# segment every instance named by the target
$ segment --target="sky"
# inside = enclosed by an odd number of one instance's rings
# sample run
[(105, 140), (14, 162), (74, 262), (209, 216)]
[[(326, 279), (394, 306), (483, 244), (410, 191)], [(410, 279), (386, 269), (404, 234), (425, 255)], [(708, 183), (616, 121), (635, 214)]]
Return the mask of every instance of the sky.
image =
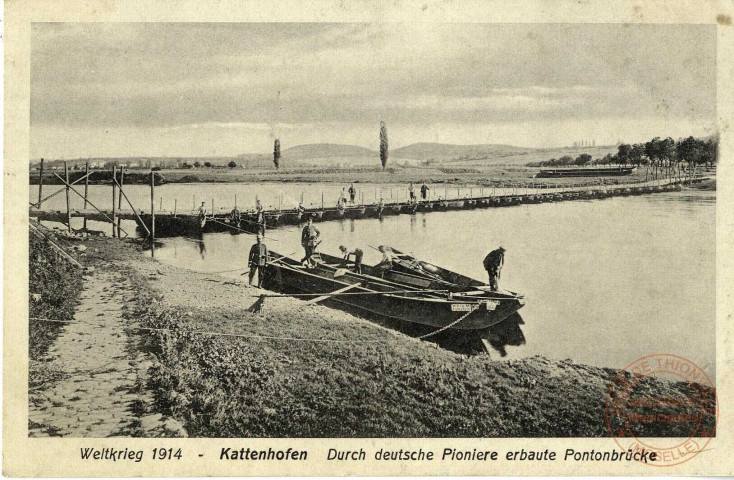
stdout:
[(531, 147), (559, 147), (583, 140), (604, 144), (643, 141), (658, 137), (714, 134), (716, 121), (716, 28), (708, 25), (520, 24), (373, 23), (369, 24), (269, 23), (206, 24), (144, 23), (34, 23), (31, 42), (31, 158), (59, 158), (137, 156), (212, 156), (270, 152), (277, 136), (283, 148), (306, 143), (342, 143), (378, 149), (380, 120), (387, 123), (391, 148), (422, 142), (465, 144), (497, 143)]

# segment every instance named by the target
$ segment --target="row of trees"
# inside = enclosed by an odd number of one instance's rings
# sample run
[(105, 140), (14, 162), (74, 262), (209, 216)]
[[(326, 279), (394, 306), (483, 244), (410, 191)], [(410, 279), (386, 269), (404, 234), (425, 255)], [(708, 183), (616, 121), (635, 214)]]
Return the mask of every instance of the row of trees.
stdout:
[(714, 165), (717, 161), (717, 140), (713, 138), (705, 139), (698, 139), (691, 136), (684, 139), (674, 140), (670, 137), (663, 139), (656, 137), (646, 143), (630, 144), (619, 144), (617, 154), (608, 154), (603, 158), (594, 159), (588, 154), (582, 154), (574, 159), (570, 155), (529, 165), (534, 166), (574, 166), (597, 165), (624, 165), (647, 166), (651, 175), (656, 178), (660, 175), (672, 175), (676, 173), (695, 171), (696, 167), (702, 165)]
[[(211, 168), (215, 166), (212, 163), (208, 161), (203, 162), (203, 163), (199, 161), (195, 161), (192, 165), (184, 161), (180, 166), (180, 168), (188, 169), (193, 168), (202, 168), (200, 167)], [(237, 167), (237, 163), (233, 160), (227, 163), (227, 167), (232, 168)]]

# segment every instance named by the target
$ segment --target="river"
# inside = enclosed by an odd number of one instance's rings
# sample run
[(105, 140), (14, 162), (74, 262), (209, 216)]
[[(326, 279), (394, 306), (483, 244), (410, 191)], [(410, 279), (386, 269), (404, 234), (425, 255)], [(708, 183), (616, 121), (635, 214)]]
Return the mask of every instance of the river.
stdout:
[[(441, 212), (316, 224), (324, 239), (321, 250), (336, 254), (339, 244), (363, 247), (367, 264), (379, 261), (379, 254), (368, 245), (388, 244), (436, 264), (485, 280), (482, 261), (487, 252), (501, 245), (507, 249), (501, 287), (526, 294), (527, 304), (521, 311), (526, 345), (507, 348), (507, 358), (518, 358), (537, 354), (601, 366), (620, 368), (639, 357), (653, 353), (672, 353), (692, 359), (713, 377), (715, 356), (715, 192), (681, 192), (490, 209)], [(163, 247), (156, 250), (157, 260), (200, 271), (218, 271), (246, 265), (251, 235), (205, 234), (202, 241), (180, 238), (162, 239)], [(268, 248), (283, 254), (302, 255), (299, 229), (268, 230)]]
[[(671, 353), (687, 357), (714, 375), (715, 351), (715, 229), (716, 215), (715, 192), (684, 191), (649, 195), (498, 208), (393, 216), (377, 219), (348, 220), (316, 224), (323, 236), (322, 251), (336, 254), (339, 244), (363, 247), (367, 264), (379, 261), (379, 254), (368, 246), (387, 244), (453, 270), (486, 281), (481, 259), (491, 250), (501, 245), (508, 250), (500, 286), (526, 295), (527, 304), (521, 311), (526, 345), (507, 348), (507, 359), (538, 355), (619, 369), (640, 356), (655, 353)], [(166, 237), (156, 252), (157, 260), (200, 271), (217, 271), (245, 266), (252, 239), (251, 235), (205, 234), (202, 240)], [(321, 193), (337, 199), (341, 187), (305, 184), (228, 185), (171, 185), (155, 189), (164, 199), (189, 196), (214, 197), (230, 208), (238, 191), (238, 201), (250, 205), (257, 191), (270, 204), (280, 197), (291, 201), (303, 191), (308, 203), (319, 200)], [(299, 228), (269, 229), (266, 242), (271, 250), (302, 257)], [(359, 191), (389, 195), (390, 187), (358, 184)], [(110, 187), (94, 186), (93, 191), (100, 203), (112, 196)], [(131, 186), (129, 192), (142, 201), (149, 192), (145, 186)], [(37, 199), (37, 191), (31, 187), (31, 199)], [(445, 187), (434, 185), (434, 193)], [(294, 193), (281, 197), (282, 190)], [(465, 187), (460, 194), (471, 192)]]

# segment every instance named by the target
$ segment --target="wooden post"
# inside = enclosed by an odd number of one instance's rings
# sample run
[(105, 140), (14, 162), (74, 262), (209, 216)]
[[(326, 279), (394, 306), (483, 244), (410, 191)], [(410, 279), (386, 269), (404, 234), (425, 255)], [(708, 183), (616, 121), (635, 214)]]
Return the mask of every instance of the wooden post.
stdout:
[[(122, 205), (123, 193), (122, 189), (124, 182), (124, 166), (120, 166), (120, 179), (118, 187), (119, 187), (118, 202), (118, 211), (121, 210)], [(117, 235), (119, 239), (121, 235), (121, 218), (117, 218)], [(114, 198), (113, 201), (114, 203)]]
[(177, 199), (175, 199), (174, 202), (174, 217), (176, 217), (177, 213)]
[(214, 208), (214, 198), (212, 198), (211, 203), (212, 215), (216, 214), (215, 213)]
[(237, 196), (235, 193), (234, 198), (234, 207), (236, 210), (237, 206)]
[(324, 208), (324, 194), (322, 190), (321, 201), (321, 207), (323, 211)]
[(72, 230), (71, 223), (71, 215), (70, 200), (69, 181), (68, 166), (67, 162), (64, 162), (65, 177), (66, 183), (66, 194), (67, 216), (67, 223), (68, 231), (70, 234)]
[(40, 210), (41, 206), (42, 199), (43, 181), (44, 159), (42, 157), (40, 161), (39, 183), (39, 193), (38, 207)]
[[(84, 201), (84, 209), (86, 209), (88, 205), (87, 206), (88, 200), (88, 189), (89, 183), (88, 179), (89, 175), (89, 160), (87, 159), (85, 163), (85, 178)], [(85, 214), (83, 222), (83, 227), (86, 233), (87, 227), (87, 218)]]
[(159, 207), (159, 211), (160, 211), (164, 210), (162, 209), (163, 203), (163, 197), (160, 197)]
[(192, 195), (192, 210), (196, 211), (196, 196), (194, 195)]
[(117, 167), (113, 165), (113, 171), (112, 176), (113, 180), (112, 185), (112, 237), (114, 238), (116, 235), (116, 207), (117, 193), (116, 188), (117, 180), (116, 182), (117, 176)]
[(155, 255), (155, 216), (154, 203), (155, 185), (154, 178), (155, 172), (151, 171), (150, 178), (150, 184), (151, 218), (151, 256), (154, 257)]

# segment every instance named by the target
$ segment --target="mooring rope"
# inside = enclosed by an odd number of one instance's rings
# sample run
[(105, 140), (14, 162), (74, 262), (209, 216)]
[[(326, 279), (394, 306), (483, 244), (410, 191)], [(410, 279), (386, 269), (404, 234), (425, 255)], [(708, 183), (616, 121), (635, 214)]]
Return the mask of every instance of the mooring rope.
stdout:
[(421, 336), (417, 337), (417, 339), (421, 340), (426, 338), (437, 334), (454, 326), (463, 320), (475, 311), (471, 310), (452, 323), (441, 328), (437, 330)]

